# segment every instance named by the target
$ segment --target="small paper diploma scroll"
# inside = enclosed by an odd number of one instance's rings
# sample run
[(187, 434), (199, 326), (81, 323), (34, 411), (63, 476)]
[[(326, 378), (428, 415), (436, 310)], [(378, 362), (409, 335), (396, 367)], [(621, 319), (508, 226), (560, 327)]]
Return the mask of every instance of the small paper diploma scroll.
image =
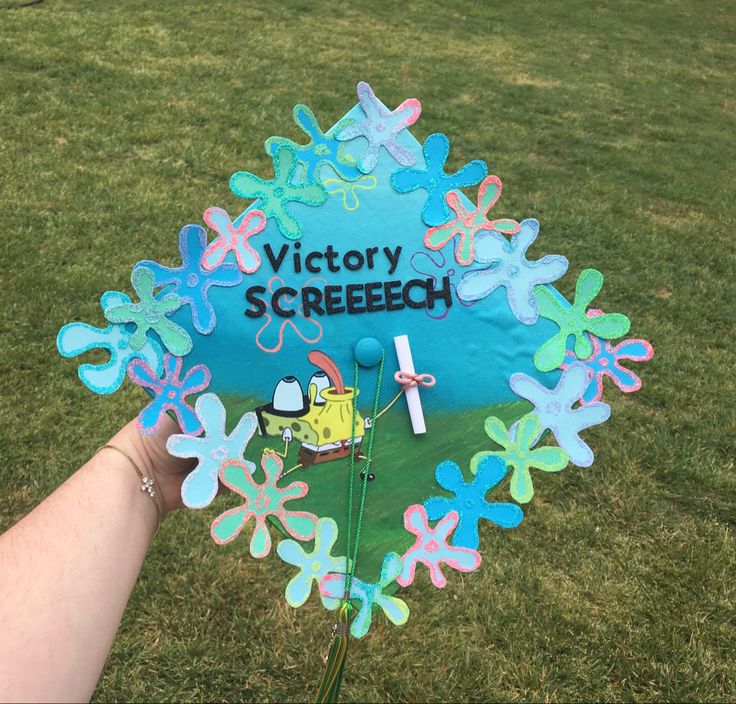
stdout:
[[(420, 398), (419, 385), (414, 385), (405, 388), (405, 394), (413, 430), (414, 434), (422, 434), (426, 433), (426, 428)], [(415, 374), (415, 369), (407, 334), (394, 337), (394, 342), (400, 370), (411, 375)]]

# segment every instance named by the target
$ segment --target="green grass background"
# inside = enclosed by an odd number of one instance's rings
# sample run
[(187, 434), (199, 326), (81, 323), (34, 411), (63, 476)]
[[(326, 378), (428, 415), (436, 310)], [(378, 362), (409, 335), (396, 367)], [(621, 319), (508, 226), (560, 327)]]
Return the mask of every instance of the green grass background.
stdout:
[[(327, 125), (353, 104), (357, 80), (368, 80), (389, 106), (416, 95), (425, 107), (414, 132), (420, 139), (441, 129), (453, 140), (450, 167), (483, 156), (504, 182), (504, 213), (541, 219), (543, 233), (535, 252), (567, 254), (572, 266), (559, 288), (568, 295), (580, 270), (592, 265), (607, 274), (601, 307), (631, 314), (633, 334), (652, 340), (656, 357), (642, 372), (646, 387), (632, 398), (610, 393), (614, 416), (606, 426), (586, 432), (598, 455), (594, 467), (541, 477), (523, 524), (513, 532), (484, 532), (484, 566), (476, 575), (455, 575), (441, 592), (423, 578), (405, 594), (413, 615), (400, 630), (378, 618), (370, 635), (352, 646), (343, 695), (345, 701), (733, 700), (736, 675), (734, 411), (735, 123), (736, 12), (731, 2), (676, 0), (653, 2), (445, 2), (287, 3), (48, 1), (32, 8), (0, 11), (0, 203), (3, 215), (0, 285), (0, 445), (2, 452), (0, 528), (8, 527), (50, 492), (143, 404), (143, 394), (129, 386), (111, 398), (94, 397), (81, 386), (71, 363), (58, 357), (54, 343), (57, 329), (71, 319), (99, 320), (98, 297), (106, 289), (127, 289), (131, 264), (146, 257), (174, 263), (177, 230), (215, 204), (236, 212), (241, 204), (227, 189), (228, 178), (236, 169), (269, 173), (262, 143), (271, 134), (300, 137), (289, 116), (294, 103), (307, 102)], [(241, 541), (220, 549), (207, 536), (213, 510), (175, 514), (158, 533), (98, 688), (96, 700), (306, 701), (314, 695), (333, 618), (315, 600), (294, 612), (281, 596), (292, 568), (274, 559), (253, 561)]]

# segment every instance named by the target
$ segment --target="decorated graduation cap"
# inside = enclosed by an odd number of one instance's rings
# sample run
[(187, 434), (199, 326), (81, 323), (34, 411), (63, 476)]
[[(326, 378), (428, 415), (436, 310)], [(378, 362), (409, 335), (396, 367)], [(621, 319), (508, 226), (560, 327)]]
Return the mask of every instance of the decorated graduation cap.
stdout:
[[(328, 666), (317, 699), (332, 702), (338, 697), (349, 637), (363, 638), (380, 617), (400, 626), (409, 619), (413, 580), (426, 578), (442, 589), (454, 572), (482, 570), (482, 555), (520, 523), (538, 482), (554, 481), (548, 474), (592, 465), (595, 453), (585, 440), (585, 429), (607, 421), (611, 411), (604, 394), (636, 391), (642, 384), (627, 364), (649, 360), (654, 352), (646, 340), (628, 339), (629, 318), (592, 307), (604, 281), (598, 270), (584, 269), (578, 276), (573, 300), (566, 300), (553, 286), (569, 269), (565, 256), (543, 253), (538, 244), (539, 222), (510, 216), (503, 207), (501, 180), (479, 158), (452, 172), (446, 166), (452, 141), (442, 132), (418, 141), (408, 130), (420, 117), (421, 104), (412, 98), (389, 110), (366, 83), (357, 85), (358, 104), (326, 131), (309, 108), (297, 104), (293, 116), (306, 142), (271, 136), (264, 145), (273, 162), (272, 174), (234, 173), (229, 188), (243, 200), (243, 212), (234, 217), (216, 205), (205, 210), (202, 223), (184, 225), (179, 234), (177, 266), (142, 260), (132, 268), (130, 293), (109, 291), (101, 296), (102, 327), (73, 322), (60, 329), (57, 342), (60, 354), (72, 358), (98, 347), (110, 354), (106, 362), (79, 366), (79, 378), (93, 393), (112, 393), (128, 378), (152, 396), (137, 420), (141, 433), (155, 432), (165, 412), (174, 414), (182, 430), (167, 441), (170, 454), (197, 460), (181, 489), (186, 507), (212, 512), (211, 539), (259, 559), (274, 555), (294, 568), (283, 597), (296, 609), (312, 597), (337, 614)], [(214, 507), (219, 483), (232, 490)]]

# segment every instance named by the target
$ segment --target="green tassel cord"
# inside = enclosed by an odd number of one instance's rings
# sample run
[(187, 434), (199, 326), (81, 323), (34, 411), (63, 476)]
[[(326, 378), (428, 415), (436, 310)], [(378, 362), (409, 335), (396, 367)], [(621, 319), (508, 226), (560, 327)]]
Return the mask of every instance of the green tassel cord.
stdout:
[[(368, 433), (368, 447), (366, 455), (366, 463), (363, 469), (355, 538), (351, 551), (353, 527), (353, 489), (355, 462), (355, 452), (350, 453), (350, 470), (348, 476), (348, 507), (346, 541), (346, 551), (348, 558), (344, 597), (339, 606), (337, 623), (333, 627), (333, 633), (328, 655), (326, 669), (316, 699), (316, 704), (336, 704), (344, 676), (349, 644), (351, 622), (354, 614), (354, 609), (349, 599), (356, 567), (364, 513), (369, 470), (371, 466), (374, 435), (378, 413), (378, 406), (383, 374), (384, 358), (382, 355), (379, 365), (371, 426)], [(355, 444), (355, 431), (357, 411), (358, 363), (354, 368), (353, 392), (352, 448)]]

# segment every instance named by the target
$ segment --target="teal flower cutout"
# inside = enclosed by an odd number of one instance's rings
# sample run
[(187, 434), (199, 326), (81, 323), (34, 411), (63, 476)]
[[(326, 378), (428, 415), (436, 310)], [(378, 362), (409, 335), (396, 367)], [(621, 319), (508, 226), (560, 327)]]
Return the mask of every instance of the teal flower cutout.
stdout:
[(230, 188), (235, 195), (244, 198), (259, 199), (259, 208), (267, 218), (273, 218), (282, 234), (289, 239), (299, 239), (302, 235), (302, 227), (286, 207), (289, 202), (298, 202), (313, 207), (320, 206), (327, 201), (327, 192), (321, 184), (309, 182), (295, 184), (293, 181), (298, 164), (297, 154), (292, 147), (284, 144), (278, 146), (273, 153), (274, 179), (266, 180), (248, 172), (237, 172), (230, 178)]
[(548, 446), (532, 449), (540, 437), (543, 429), (541, 421), (536, 414), (530, 413), (520, 419), (513, 432), (508, 431), (502, 421), (495, 417), (488, 417), (485, 422), (485, 432), (493, 441), (502, 447), (503, 451), (485, 451), (477, 453), (471, 460), (471, 470), (475, 475), (482, 460), (487, 457), (500, 457), (512, 471), (510, 486), (510, 493), (513, 499), (521, 503), (528, 503), (533, 496), (534, 492), (530, 469), (534, 468), (547, 472), (559, 472), (568, 465), (568, 454), (559, 447)]
[(509, 529), (518, 526), (523, 518), (523, 512), (516, 504), (510, 503), (488, 501), (485, 497), (493, 489), (497, 487), (507, 474), (507, 467), (501, 459), (494, 457), (481, 458), (472, 470), (474, 475), (473, 482), (466, 482), (459, 466), (454, 462), (446, 460), (438, 464), (435, 471), (435, 478), (438, 485), (454, 495), (453, 497), (438, 496), (430, 497), (423, 504), (429, 520), (439, 520), (454, 510), (458, 515), (459, 520), (451, 541), (454, 546), (477, 550), (479, 546), (479, 525), (482, 520), (487, 520), (502, 528)]
[(246, 461), (227, 460), (220, 465), (219, 476), (221, 483), (242, 497), (245, 501), (240, 506), (227, 510), (215, 519), (211, 525), (211, 536), (217, 544), (224, 545), (235, 539), (252, 518), (255, 524), (250, 543), (250, 552), (253, 557), (262, 558), (270, 552), (272, 542), (267, 526), (267, 519), (271, 516), (277, 519), (289, 534), (301, 541), (311, 540), (314, 536), (317, 516), (308, 512), (285, 509), (286, 502), (302, 498), (308, 493), (308, 485), (303, 482), (296, 482), (280, 487), (278, 483), (283, 470), (283, 462), (274, 452), (262, 455), (261, 465), (265, 479), (260, 485), (253, 477)]
[(534, 290), (539, 307), (540, 315), (556, 323), (560, 329), (558, 333), (540, 347), (534, 355), (534, 363), (537, 369), (543, 372), (551, 371), (558, 368), (564, 362), (568, 336), (573, 335), (575, 355), (581, 360), (587, 359), (593, 352), (593, 346), (585, 332), (590, 332), (600, 338), (611, 339), (625, 335), (630, 330), (630, 320), (622, 314), (605, 314), (593, 317), (587, 316), (586, 310), (603, 286), (603, 276), (598, 270), (586, 269), (581, 273), (577, 282), (574, 302), (571, 307), (563, 298), (562, 302), (548, 287), (536, 286)]
[[(332, 518), (325, 517), (319, 519), (316, 526), (313, 551), (307, 553), (300, 543), (290, 539), (281, 541), (277, 547), (277, 553), (282, 560), (299, 568), (298, 574), (293, 577), (287, 585), (285, 594), (287, 602), (291, 606), (296, 608), (304, 604), (311, 593), (313, 582), (317, 582), (318, 588), (322, 579), (330, 573), (346, 573), (346, 560), (345, 556), (335, 557), (331, 553), (338, 536), (338, 526)], [(326, 606), (326, 598), (320, 594), (322, 601)]]
[[(403, 600), (384, 593), (385, 588), (394, 582), (402, 572), (402, 559), (396, 552), (390, 552), (384, 558), (379, 580), (375, 583), (367, 583), (357, 578), (353, 578), (349, 599), (359, 601), (358, 611), (352, 622), (350, 632), (356, 638), (362, 638), (370, 628), (374, 608), (378, 606), (395, 625), (403, 625), (409, 618), (409, 608)], [(345, 574), (329, 574), (321, 580), (320, 591), (325, 598), (323, 602), (329, 610), (337, 610), (344, 596), (345, 588)]]
[(184, 329), (166, 317), (182, 306), (182, 300), (178, 295), (171, 293), (156, 299), (153, 292), (156, 285), (156, 277), (153, 271), (144, 266), (137, 266), (132, 272), (131, 283), (139, 298), (139, 303), (115, 303), (104, 308), (105, 318), (112, 323), (133, 323), (137, 328), (128, 341), (132, 350), (141, 350), (147, 341), (146, 333), (151, 330), (157, 333), (163, 344), (172, 355), (182, 357), (192, 350), (192, 339)]
[[(163, 352), (157, 341), (148, 339), (139, 350), (133, 350), (129, 343), (134, 330), (123, 324), (109, 324), (104, 330), (82, 322), (73, 322), (63, 326), (57, 335), (57, 346), (63, 357), (74, 357), (93, 349), (103, 350), (109, 354), (109, 359), (103, 362), (82, 364), (78, 369), (78, 374), (83, 383), (92, 391), (98, 394), (110, 394), (117, 390), (124, 381), (129, 364), (136, 359), (141, 359), (159, 375), (163, 373)], [(131, 299), (124, 293), (108, 291), (101, 298), (102, 311), (114, 304), (129, 304)]]

